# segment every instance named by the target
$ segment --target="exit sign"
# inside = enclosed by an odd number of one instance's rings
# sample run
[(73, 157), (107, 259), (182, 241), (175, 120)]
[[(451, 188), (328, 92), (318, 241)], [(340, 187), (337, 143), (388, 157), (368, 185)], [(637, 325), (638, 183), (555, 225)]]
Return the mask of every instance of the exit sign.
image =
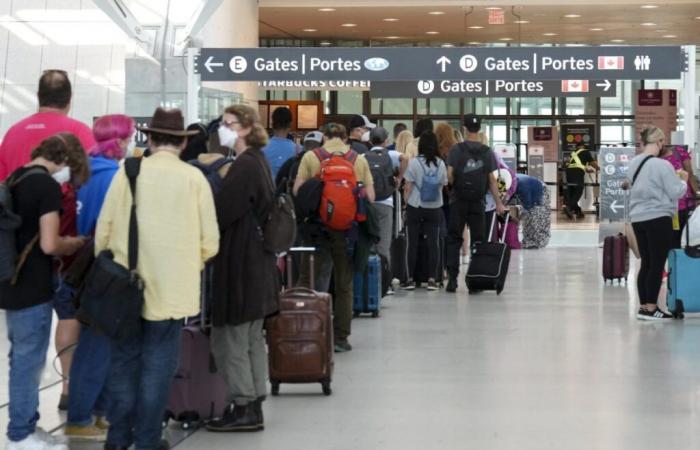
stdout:
[(492, 25), (500, 25), (505, 24), (505, 15), (503, 10), (489, 10), (489, 24)]

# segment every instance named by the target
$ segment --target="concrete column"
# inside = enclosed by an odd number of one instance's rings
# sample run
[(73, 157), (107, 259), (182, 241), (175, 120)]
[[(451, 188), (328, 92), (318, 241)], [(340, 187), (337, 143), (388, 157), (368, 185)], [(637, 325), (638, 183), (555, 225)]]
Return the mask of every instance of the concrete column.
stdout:
[(684, 129), (684, 142), (691, 150), (696, 149), (698, 126), (695, 117), (698, 111), (698, 100), (696, 88), (696, 45), (688, 45), (684, 47), (688, 53), (689, 61), (688, 71), (683, 74), (683, 81)]
[[(224, 0), (217, 10), (212, 16), (199, 34), (201, 38), (203, 47), (240, 48), (257, 48), (259, 43), (258, 0)], [(243, 94), (243, 102), (256, 107), (258, 98), (258, 87), (256, 82), (205, 82), (203, 86)]]

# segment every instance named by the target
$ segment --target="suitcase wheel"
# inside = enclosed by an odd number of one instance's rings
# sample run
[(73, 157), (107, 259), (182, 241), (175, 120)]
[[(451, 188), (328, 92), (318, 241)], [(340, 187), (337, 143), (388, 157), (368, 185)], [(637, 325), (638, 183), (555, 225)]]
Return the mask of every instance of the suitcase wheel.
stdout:
[(358, 311), (354, 311), (353, 313), (353, 317), (356, 318), (360, 316), (360, 312)]
[(372, 314), (372, 318), (378, 318), (379, 316), (379, 311), (373, 311)]
[(275, 381), (271, 381), (271, 394), (274, 396), (278, 396), (279, 394), (280, 387), (280, 383)]
[(168, 427), (170, 420), (174, 418), (174, 415), (169, 411), (165, 411), (162, 421), (162, 429), (166, 429)]
[(323, 391), (323, 394), (326, 396), (330, 396), (332, 393), (331, 385), (331, 381), (329, 380), (325, 380), (321, 382)]
[(181, 429), (186, 431), (199, 428), (200, 422), (200, 417), (198, 413), (194, 412), (186, 412), (179, 415), (177, 419), (180, 423)]

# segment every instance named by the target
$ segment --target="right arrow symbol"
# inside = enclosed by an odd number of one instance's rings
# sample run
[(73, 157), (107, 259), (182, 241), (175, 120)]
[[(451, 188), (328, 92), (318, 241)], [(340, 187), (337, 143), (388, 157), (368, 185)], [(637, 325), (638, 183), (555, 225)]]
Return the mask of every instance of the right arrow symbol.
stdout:
[(604, 80), (604, 83), (597, 83), (596, 86), (599, 87), (604, 87), (604, 89), (602, 89), (606, 92), (609, 90), (612, 85), (612, 83), (608, 80)]
[(436, 63), (440, 65), (441, 65), (441, 70), (443, 73), (446, 72), (446, 66), (447, 64), (451, 64), (451, 60), (445, 56), (443, 56), (437, 60)]

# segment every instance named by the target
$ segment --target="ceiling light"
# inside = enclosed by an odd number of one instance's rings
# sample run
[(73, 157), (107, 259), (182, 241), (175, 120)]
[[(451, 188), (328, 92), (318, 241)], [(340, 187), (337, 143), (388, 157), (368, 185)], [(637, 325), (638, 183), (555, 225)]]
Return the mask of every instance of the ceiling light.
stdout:
[(331, 12), (337, 10), (334, 8), (319, 8), (318, 11), (323, 12)]
[(698, 16), (694, 18), (697, 20), (700, 20), (700, 16)]
[(662, 37), (672, 39), (674, 38), (678, 38), (677, 37), (676, 35), (665, 35)]
[(567, 18), (579, 18), (582, 16), (578, 14), (567, 14), (562, 17)]
[(443, 15), (446, 13), (442, 11), (432, 11), (427, 14), (432, 15)]
[(311, 28), (307, 28), (302, 30), (305, 32), (315, 32), (318, 30), (316, 29)]
[(346, 23), (341, 25), (343, 27), (348, 27), (348, 28), (352, 27), (356, 27), (357, 25), (358, 24), (350, 23)]
[(327, 41), (323, 41), (319, 43), (319, 45), (324, 46), (330, 46), (331, 44), (332, 43)]
[(387, 36), (386, 39), (393, 40), (400, 39), (400, 37), (398, 36)]
[(622, 43), (626, 41), (622, 39), (621, 39), (612, 39), (611, 42), (616, 43)]
[(604, 29), (602, 28), (593, 28), (589, 29), (589, 31), (604, 31)]
[(526, 20), (517, 20), (513, 22), (516, 24), (529, 24), (530, 22)]
[(400, 20), (397, 18), (386, 18), (384, 19), (383, 20), (383, 21), (388, 22), (395, 22)]
[(647, 22), (645, 23), (641, 23), (641, 26), (656, 26), (656, 24), (655, 23)]
[(427, 31), (426, 34), (431, 35), (436, 35), (440, 33), (437, 31)]
[(557, 36), (557, 33), (547, 32), (549, 33), (543, 33), (544, 36)]
[(504, 38), (500, 38), (499, 40), (504, 41), (512, 41), (513, 39), (514, 38), (506, 37), (502, 37)]
[(503, 8), (499, 7), (487, 7), (484, 9), (489, 10), (500, 10)]
[(449, 43), (444, 43), (446, 44), (442, 44), (441, 47), (446, 48), (450, 48), (454, 47), (454, 45)]
[(476, 26), (477, 25), (473, 26), (469, 26), (468, 28), (473, 29), (482, 29), (485, 27), (481, 26)]
[(655, 9), (659, 7), (658, 5), (642, 5), (641, 8), (644, 9)]
[(655, 32), (660, 33), (665, 33), (668, 31), (665, 29), (658, 29), (656, 30), (655, 31)]
[(475, 41), (471, 41), (473, 42), (468, 42), (469, 45), (479, 45), (482, 43)]

